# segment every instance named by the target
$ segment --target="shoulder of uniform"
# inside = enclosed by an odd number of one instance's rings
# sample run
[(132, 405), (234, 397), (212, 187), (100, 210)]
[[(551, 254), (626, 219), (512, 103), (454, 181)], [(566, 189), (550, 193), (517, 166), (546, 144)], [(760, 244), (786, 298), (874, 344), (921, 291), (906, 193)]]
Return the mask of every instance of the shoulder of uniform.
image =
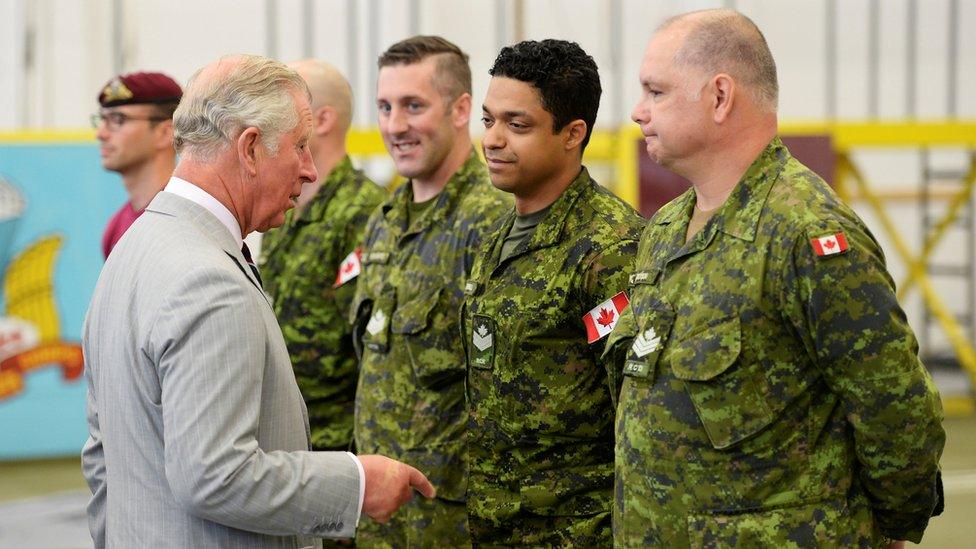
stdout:
[(356, 195), (356, 201), (373, 209), (384, 202), (389, 196), (387, 190), (364, 176), (359, 182)]
[(592, 192), (586, 194), (587, 199), (574, 210), (578, 213), (575, 217), (585, 223), (592, 225), (596, 233), (612, 239), (629, 239), (638, 240), (646, 225), (646, 221), (635, 209), (604, 187), (595, 183)]

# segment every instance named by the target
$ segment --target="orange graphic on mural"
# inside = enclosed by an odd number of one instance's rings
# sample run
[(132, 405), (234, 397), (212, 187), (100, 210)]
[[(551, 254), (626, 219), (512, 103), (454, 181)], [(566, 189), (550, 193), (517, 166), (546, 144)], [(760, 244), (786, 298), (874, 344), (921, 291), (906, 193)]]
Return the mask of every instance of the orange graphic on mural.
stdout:
[(29, 372), (45, 366), (60, 366), (64, 380), (74, 380), (79, 378), (83, 370), (83, 354), (79, 344), (61, 341), (60, 321), (55, 302), (53, 277), (55, 262), (63, 240), (58, 236), (49, 236), (38, 239), (15, 257), (7, 269), (3, 280), (6, 309), (4, 316), (0, 318), (0, 401), (22, 392), (24, 385), (23, 376)]

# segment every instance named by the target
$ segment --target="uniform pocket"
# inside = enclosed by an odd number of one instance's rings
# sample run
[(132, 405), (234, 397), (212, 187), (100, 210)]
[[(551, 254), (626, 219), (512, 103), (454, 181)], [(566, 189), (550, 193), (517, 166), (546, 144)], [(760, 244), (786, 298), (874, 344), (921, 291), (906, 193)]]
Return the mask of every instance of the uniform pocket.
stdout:
[(845, 500), (810, 503), (796, 506), (731, 514), (697, 514), (688, 517), (687, 528), (691, 548), (732, 547), (740, 548), (769, 547), (783, 548), (792, 547), (849, 547), (862, 546), (866, 540), (858, 538), (870, 536), (870, 529), (859, 537)]
[[(399, 304), (392, 317), (391, 324), (391, 333), (402, 336), (418, 383), (424, 387), (431, 387), (462, 376), (465, 370), (456, 328), (452, 329), (438, 325), (438, 319), (444, 320), (444, 315), (456, 315), (457, 308), (441, 303), (443, 288), (438, 288), (429, 294), (418, 296), (407, 302)], [(449, 323), (453, 327), (457, 324)]]
[(763, 383), (758, 374), (738, 362), (741, 349), (741, 334), (738, 316), (712, 322), (683, 340), (674, 344), (669, 356), (672, 370), (676, 378), (684, 381), (688, 393), (712, 445), (717, 449), (727, 448), (754, 435), (772, 422), (775, 418), (762, 391)]
[(538, 516), (586, 516), (598, 514), (610, 514), (612, 506), (613, 470), (611, 464), (595, 464), (586, 466), (564, 467), (557, 470), (543, 471), (526, 476), (519, 490), (520, 504), (523, 510)]

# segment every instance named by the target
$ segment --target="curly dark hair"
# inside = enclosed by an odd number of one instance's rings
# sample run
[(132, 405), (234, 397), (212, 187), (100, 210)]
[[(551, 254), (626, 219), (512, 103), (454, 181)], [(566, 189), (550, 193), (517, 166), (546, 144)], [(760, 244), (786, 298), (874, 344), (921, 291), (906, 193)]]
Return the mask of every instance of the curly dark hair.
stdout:
[(571, 121), (581, 119), (586, 123), (586, 135), (582, 143), (581, 151), (585, 149), (593, 129), (599, 107), (602, 90), (596, 63), (577, 43), (553, 39), (539, 41), (524, 41), (514, 45), (505, 47), (499, 53), (489, 74), (493, 76), (510, 78), (529, 83), (540, 92), (543, 107), (553, 116), (553, 133), (559, 132)]

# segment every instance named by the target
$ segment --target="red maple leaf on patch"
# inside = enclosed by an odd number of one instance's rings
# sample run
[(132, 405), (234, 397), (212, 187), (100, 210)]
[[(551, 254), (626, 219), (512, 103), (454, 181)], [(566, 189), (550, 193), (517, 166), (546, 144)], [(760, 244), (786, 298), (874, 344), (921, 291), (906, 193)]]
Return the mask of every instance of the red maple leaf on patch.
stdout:
[(350, 261), (350, 262), (345, 263), (342, 268), (342, 272), (345, 274), (347, 273), (351, 273), (355, 267), (354, 262)]
[(836, 245), (836, 241), (832, 239), (828, 240), (826, 240), (823, 244), (823, 248), (831, 249)]
[(615, 318), (615, 312), (609, 309), (601, 308), (599, 317), (597, 320), (602, 326), (606, 327), (611, 325)]

